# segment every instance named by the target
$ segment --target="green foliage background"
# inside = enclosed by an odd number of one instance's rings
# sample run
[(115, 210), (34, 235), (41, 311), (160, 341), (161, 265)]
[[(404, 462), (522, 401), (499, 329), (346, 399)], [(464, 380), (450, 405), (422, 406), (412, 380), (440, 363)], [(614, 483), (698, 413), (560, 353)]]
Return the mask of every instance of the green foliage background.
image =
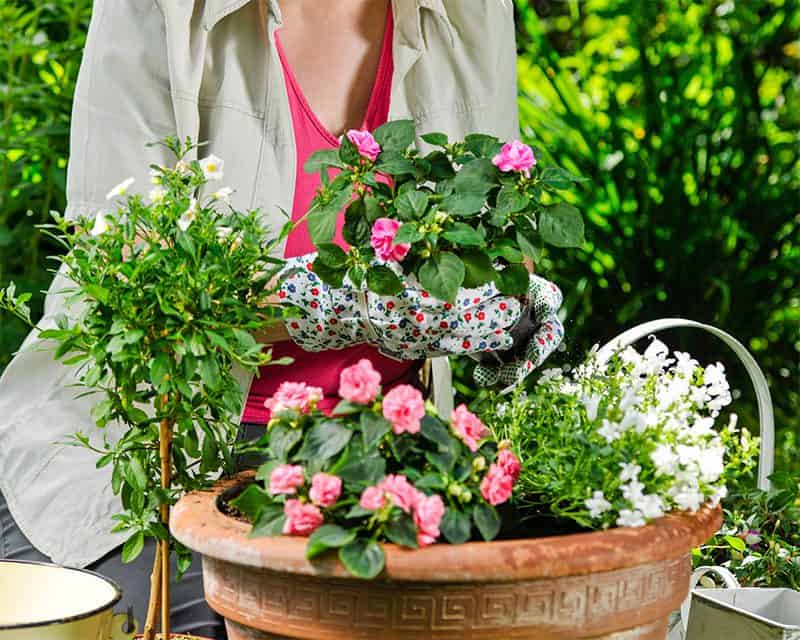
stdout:
[[(586, 216), (588, 241), (581, 251), (551, 251), (537, 270), (559, 282), (566, 294), (568, 351), (559, 357), (575, 362), (585, 349), (638, 322), (665, 316), (679, 316), (710, 322), (737, 336), (751, 349), (769, 376), (777, 412), (779, 468), (800, 470), (800, 313), (800, 2), (796, 0), (517, 0), (521, 115), (524, 136), (548, 149), (551, 161), (592, 180), (573, 199)], [(21, 290), (40, 291), (50, 282), (46, 256), (57, 251), (33, 226), (47, 220), (49, 209), (63, 210), (71, 99), (91, 9), (91, 0), (0, 0), (0, 287), (13, 278)], [(724, 348), (710, 339), (688, 333), (664, 337), (670, 345), (693, 351), (700, 359), (726, 361), (742, 397), (737, 407), (746, 424), (756, 427), (755, 406), (747, 381)], [(0, 369), (25, 337), (24, 327), (6, 316), (0, 318)], [(457, 364), (462, 395), (474, 399), (468, 360)]]

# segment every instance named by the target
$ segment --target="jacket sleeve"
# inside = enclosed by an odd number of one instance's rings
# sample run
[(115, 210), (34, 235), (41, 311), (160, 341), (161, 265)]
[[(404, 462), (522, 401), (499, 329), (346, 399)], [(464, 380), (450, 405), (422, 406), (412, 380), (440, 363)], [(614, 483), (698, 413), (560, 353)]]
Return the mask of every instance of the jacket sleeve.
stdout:
[(144, 194), (149, 188), (149, 163), (174, 162), (169, 151), (160, 146), (146, 147), (146, 144), (176, 133), (175, 115), (168, 71), (164, 16), (155, 0), (95, 0), (93, 12), (73, 102), (69, 159), (67, 175), (67, 208), (65, 214), (70, 220), (82, 215), (88, 216), (107, 205), (105, 195), (112, 187), (128, 177), (137, 178), (132, 190)]

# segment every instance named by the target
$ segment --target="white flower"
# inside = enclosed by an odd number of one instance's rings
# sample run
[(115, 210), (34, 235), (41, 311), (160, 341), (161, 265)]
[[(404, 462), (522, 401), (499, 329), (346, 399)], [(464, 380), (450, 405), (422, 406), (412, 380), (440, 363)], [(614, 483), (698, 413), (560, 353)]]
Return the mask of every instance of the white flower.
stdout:
[(679, 509), (692, 512), (696, 512), (704, 502), (704, 496), (697, 488), (686, 486), (681, 486), (671, 491), (673, 499)]
[(699, 365), (698, 361), (693, 358), (688, 353), (675, 351), (674, 354), (676, 357), (677, 362), (675, 368), (680, 375), (691, 378), (693, 375), (695, 370)]
[(496, 411), (496, 415), (501, 418), (505, 416), (507, 412), (508, 408), (508, 404), (506, 403), (502, 403), (497, 406)]
[(179, 160), (176, 162), (175, 169), (176, 171), (183, 176), (191, 175), (192, 170), (191, 164), (184, 160)]
[(638, 476), (642, 469), (640, 465), (633, 463), (619, 463), (622, 469), (619, 476), (621, 482), (626, 482), (638, 479)]
[(744, 537), (744, 541), (748, 546), (752, 546), (756, 545), (760, 543), (762, 539), (761, 535), (754, 531), (748, 531)]
[(93, 227), (90, 231), (90, 235), (94, 236), (98, 236), (108, 231), (111, 227), (106, 213), (102, 211), (98, 211), (95, 218)]
[(678, 468), (678, 458), (671, 446), (663, 443), (657, 445), (655, 449), (651, 454), (650, 458), (656, 468), (659, 475), (674, 475)]
[(677, 447), (677, 452), (679, 461), (682, 465), (687, 466), (698, 461), (702, 454), (701, 453), (701, 448), (695, 445), (688, 446), (680, 443)]
[(549, 368), (542, 371), (538, 380), (536, 384), (542, 384), (546, 383), (550, 381), (560, 381), (563, 377), (563, 371), (559, 368)]
[(706, 436), (710, 436), (715, 433), (713, 427), (715, 420), (710, 417), (703, 417), (693, 423), (691, 429), (692, 435), (696, 437)]
[(606, 500), (602, 491), (594, 491), (593, 496), (585, 500), (585, 505), (589, 510), (590, 518), (596, 518), (598, 517), (612, 508), (611, 503)]
[(717, 445), (703, 450), (697, 460), (701, 478), (705, 482), (714, 482), (721, 476), (724, 471), (724, 462), (725, 448), (721, 445)]
[(637, 496), (632, 502), (635, 509), (641, 512), (646, 519), (650, 520), (662, 517), (664, 514), (664, 504), (662, 498), (655, 494), (642, 494)]
[(582, 397), (582, 402), (586, 410), (587, 415), (588, 419), (592, 422), (597, 419), (598, 410), (601, 399), (600, 395), (594, 394), (587, 397)]
[(709, 501), (712, 507), (716, 507), (720, 502), (723, 499), (728, 496), (728, 491), (727, 486), (723, 484), (718, 487), (714, 493), (709, 497)]
[(632, 428), (638, 433), (642, 433), (645, 429), (647, 425), (646, 418), (644, 414), (636, 410), (626, 412), (620, 424), (620, 428), (622, 431), (626, 431)]
[(192, 197), (188, 208), (181, 216), (177, 223), (178, 227), (183, 231), (186, 231), (195, 220), (197, 216), (198, 206), (198, 201), (193, 197)]
[(213, 193), (212, 197), (217, 200), (229, 204), (233, 193), (233, 189), (229, 187), (223, 187)]
[(619, 438), (621, 432), (620, 425), (604, 419), (601, 427), (597, 429), (597, 433), (609, 443), (613, 442)]
[(109, 191), (106, 196), (106, 200), (111, 200), (117, 197), (123, 196), (127, 194), (128, 188), (135, 182), (135, 178), (129, 177), (118, 184)]
[(622, 487), (622, 493), (624, 498), (634, 504), (643, 497), (644, 485), (637, 479), (633, 479)]
[(741, 567), (745, 567), (751, 564), (759, 561), (760, 557), (755, 555), (747, 555), (741, 562)]
[(645, 525), (646, 521), (643, 515), (640, 511), (623, 509), (621, 510), (618, 518), (616, 524), (621, 527), (640, 527)]
[(162, 185), (162, 169), (150, 168), (150, 182), (154, 185)]
[(160, 203), (164, 198), (167, 192), (163, 188), (159, 187), (154, 187), (156, 188), (151, 189), (149, 193), (149, 198), (152, 203)]
[(222, 180), (224, 173), (223, 174), (224, 161), (220, 158), (213, 154), (212, 154), (198, 161), (201, 169), (202, 169), (204, 175), (207, 180)]

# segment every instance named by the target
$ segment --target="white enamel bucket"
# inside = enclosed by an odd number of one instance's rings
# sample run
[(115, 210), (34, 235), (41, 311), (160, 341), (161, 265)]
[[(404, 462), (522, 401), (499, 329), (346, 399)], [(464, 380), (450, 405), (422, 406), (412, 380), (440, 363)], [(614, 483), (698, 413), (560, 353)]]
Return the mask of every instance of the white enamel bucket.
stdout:
[(122, 596), (118, 586), (110, 580), (92, 572), (49, 564), (8, 560), (0, 560), (0, 640), (121, 640), (133, 636), (123, 631), (126, 616), (114, 616), (112, 610)]

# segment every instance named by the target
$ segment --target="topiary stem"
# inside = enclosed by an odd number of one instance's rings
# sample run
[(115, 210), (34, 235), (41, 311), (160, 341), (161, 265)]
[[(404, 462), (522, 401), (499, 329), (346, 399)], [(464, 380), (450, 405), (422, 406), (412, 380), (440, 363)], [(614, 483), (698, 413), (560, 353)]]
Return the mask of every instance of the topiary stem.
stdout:
[(154, 640), (155, 628), (158, 616), (159, 604), (161, 593), (160, 589), (161, 575), (161, 545), (160, 541), (155, 550), (155, 555), (153, 567), (151, 574), (150, 594), (146, 619), (143, 631), (143, 640)]
[[(162, 638), (169, 638), (170, 621), (170, 545), (169, 539), (159, 541), (161, 566), (160, 577), (161, 619)], [(160, 449), (161, 471), (161, 486), (167, 495), (171, 486), (172, 452), (173, 420), (165, 419), (160, 422)], [(167, 499), (160, 507), (160, 517), (163, 525), (169, 532), (169, 517), (170, 507)]]

